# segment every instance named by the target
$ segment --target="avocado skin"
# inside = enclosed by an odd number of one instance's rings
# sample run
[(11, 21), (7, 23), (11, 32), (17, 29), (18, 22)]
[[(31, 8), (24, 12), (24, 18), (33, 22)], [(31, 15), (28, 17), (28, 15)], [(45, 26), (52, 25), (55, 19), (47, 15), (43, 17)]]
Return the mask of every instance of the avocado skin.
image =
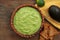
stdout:
[(51, 5), (48, 10), (49, 14), (51, 17), (52, 18), (57, 21), (60, 22), (60, 8), (59, 7), (55, 5)]
[(43, 7), (45, 5), (45, 1), (43, 0), (36, 0), (37, 5), (41, 7)]

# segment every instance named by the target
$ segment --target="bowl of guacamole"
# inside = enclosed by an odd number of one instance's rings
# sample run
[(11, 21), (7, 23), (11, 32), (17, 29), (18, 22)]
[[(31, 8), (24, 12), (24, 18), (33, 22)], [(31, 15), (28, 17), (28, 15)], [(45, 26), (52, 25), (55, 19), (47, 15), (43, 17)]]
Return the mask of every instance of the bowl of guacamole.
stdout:
[(16, 8), (13, 12), (11, 16), (11, 20), (10, 23), (13, 30), (19, 35), (23, 37), (29, 37), (33, 36), (38, 33), (38, 30), (39, 32), (42, 28), (42, 26), (43, 18), (41, 12), (38, 8), (33, 5), (27, 4), (29, 5), (21, 5)]

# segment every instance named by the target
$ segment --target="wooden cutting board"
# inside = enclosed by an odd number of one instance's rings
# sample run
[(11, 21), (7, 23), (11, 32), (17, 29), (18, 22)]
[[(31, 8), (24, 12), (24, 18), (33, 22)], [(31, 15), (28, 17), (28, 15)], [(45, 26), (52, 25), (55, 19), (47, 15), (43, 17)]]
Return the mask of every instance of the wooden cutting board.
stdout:
[(10, 24), (10, 18), (13, 10), (18, 6), (24, 4), (33, 4), (34, 5), (35, 4), (35, 0), (0, 0), (0, 40), (48, 40), (48, 39), (52, 40), (53, 36), (54, 35), (60, 32), (59, 30), (58, 30), (48, 22), (49, 21), (44, 20), (44, 27), (42, 32), (31, 38), (26, 39), (28, 38), (23, 38), (18, 35), (11, 29)]

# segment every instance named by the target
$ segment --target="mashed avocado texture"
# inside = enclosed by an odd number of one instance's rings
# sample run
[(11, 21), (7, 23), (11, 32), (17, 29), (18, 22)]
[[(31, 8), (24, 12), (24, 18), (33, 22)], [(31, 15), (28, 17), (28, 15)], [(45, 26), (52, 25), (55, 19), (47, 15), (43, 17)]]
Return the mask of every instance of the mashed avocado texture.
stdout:
[(42, 21), (41, 15), (40, 15), (39, 11), (36, 11), (38, 10), (32, 7), (30, 7), (26, 6), (28, 7), (23, 7), (19, 9), (16, 13), (14, 17), (13, 23), (16, 30), (20, 33), (26, 35), (31, 35), (35, 33), (40, 29)]

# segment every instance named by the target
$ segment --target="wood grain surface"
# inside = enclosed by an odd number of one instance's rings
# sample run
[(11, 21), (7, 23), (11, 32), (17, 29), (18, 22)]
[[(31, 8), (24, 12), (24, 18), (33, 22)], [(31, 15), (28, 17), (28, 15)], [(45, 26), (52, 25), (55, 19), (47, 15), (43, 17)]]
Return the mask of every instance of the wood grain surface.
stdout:
[(53, 36), (54, 35), (60, 32), (60, 31), (53, 26), (48, 22), (45, 20), (44, 21), (44, 27), (42, 32), (33, 37), (26, 39), (28, 38), (23, 38), (18, 35), (11, 29), (10, 24), (10, 18), (13, 11), (17, 6), (24, 4), (33, 4), (34, 5), (35, 4), (35, 0), (0, 0), (0, 40), (52, 40)]

